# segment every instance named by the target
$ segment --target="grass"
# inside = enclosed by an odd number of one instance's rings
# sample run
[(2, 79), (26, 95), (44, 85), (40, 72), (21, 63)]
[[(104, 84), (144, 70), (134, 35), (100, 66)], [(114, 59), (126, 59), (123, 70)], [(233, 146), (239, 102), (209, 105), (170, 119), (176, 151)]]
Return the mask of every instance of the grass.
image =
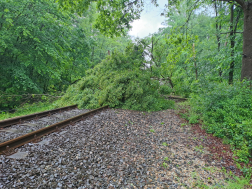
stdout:
[(22, 106), (17, 108), (16, 112), (12, 113), (4, 112), (0, 113), (0, 120), (2, 120), (19, 116), (21, 116), (35, 113), (49, 110), (57, 108), (56, 107), (56, 105), (54, 103), (50, 102), (38, 102), (40, 103), (26, 104)]
[(186, 123), (182, 123), (181, 126), (182, 127), (186, 126)]

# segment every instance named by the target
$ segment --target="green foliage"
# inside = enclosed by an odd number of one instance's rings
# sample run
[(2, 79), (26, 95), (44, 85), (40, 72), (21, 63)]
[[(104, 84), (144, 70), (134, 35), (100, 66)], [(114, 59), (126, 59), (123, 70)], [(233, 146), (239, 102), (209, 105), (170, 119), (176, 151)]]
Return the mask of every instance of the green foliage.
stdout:
[(227, 189), (231, 189), (246, 188), (251, 188), (252, 186), (250, 183), (250, 178), (248, 178), (240, 177), (240, 178), (235, 176), (235, 179), (234, 180), (230, 179), (227, 183), (227, 185), (223, 188)]
[(169, 161), (169, 159), (170, 158), (166, 157), (165, 156), (164, 161)]
[(100, 106), (109, 105), (110, 107), (114, 107), (126, 109), (153, 111), (158, 110), (167, 109), (173, 106), (172, 102), (160, 97), (158, 92), (159, 82), (151, 79), (150, 73), (142, 69), (144, 59), (142, 55), (143, 51), (140, 45), (129, 44), (124, 53), (114, 52), (99, 64), (92, 69), (88, 70), (86, 76), (79, 82), (75, 85), (70, 86), (63, 98), (61, 99), (60, 103), (65, 104), (73, 103), (72, 104), (77, 103), (82, 108), (96, 108)]
[(150, 129), (150, 132), (155, 133), (155, 130), (154, 129)]
[(235, 154), (238, 158), (238, 161), (248, 163), (248, 158), (251, 157), (252, 143), (252, 113), (251, 115), (252, 107), (252, 92), (249, 83), (244, 82), (242, 83), (237, 83), (233, 85), (229, 85), (224, 83), (212, 83), (205, 84), (207, 83), (197, 83), (197, 88), (196, 86), (198, 92), (193, 95), (190, 103), (193, 111), (198, 114), (200, 114), (204, 121), (208, 132), (213, 134), (218, 137), (224, 138), (225, 137), (229, 139), (228, 141), (236, 148)]
[(192, 112), (191, 113), (189, 117), (188, 116), (189, 122), (190, 124), (194, 124), (198, 123), (199, 115)]
[(165, 162), (163, 162), (161, 166), (164, 168), (167, 168), (168, 166), (169, 165)]
[(24, 105), (18, 107), (14, 113), (2, 112), (0, 114), (0, 120), (2, 120), (14, 117), (26, 115), (34, 113), (39, 112), (45, 111), (57, 108), (55, 104), (51, 101), (42, 101), (40, 102), (33, 103), (29, 103), (23, 104)]
[[(51, 1), (43, 0), (39, 1), (25, 0), (4, 0), (0, 2), (0, 34), (1, 38), (0, 43), (0, 63), (1, 67), (0, 72), (0, 92), (9, 95), (16, 94), (21, 95), (29, 93), (54, 93), (58, 91), (65, 91), (69, 85), (75, 82), (84, 76), (87, 69), (95, 65), (107, 56), (107, 50), (119, 49), (121, 52), (128, 40), (128, 36), (113, 39), (102, 36), (100, 32), (92, 27), (95, 23), (95, 19), (97, 16), (97, 10), (94, 4), (79, 17), (65, 10), (60, 10), (58, 4)], [(14, 101), (7, 100), (2, 105), (0, 102), (0, 109), (12, 108), (22, 103), (17, 97)]]
[(97, 16), (96, 20), (95, 27), (100, 30), (100, 32), (109, 36), (119, 36), (123, 33), (124, 34), (126, 33), (127, 29), (131, 28), (130, 23), (134, 20), (139, 18), (140, 17), (141, 7), (143, 6), (143, 2), (141, 1), (136, 1), (132, 2), (131, 0), (112, 0), (114, 1), (108, 0), (74, 0), (76, 1), (68, 0), (57, 0), (64, 9), (67, 9), (72, 11), (73, 12), (78, 12), (80, 15), (87, 10), (91, 2), (96, 2), (96, 6), (99, 13)]
[[(1, 66), (0, 73), (0, 80), (2, 84), (0, 87), (0, 91), (10, 94), (36, 93), (53, 92), (64, 89), (64, 86), (70, 83), (73, 76), (68, 72), (83, 75), (85, 68), (89, 62), (85, 59), (89, 54), (89, 49), (88, 42), (78, 25), (79, 19), (68, 12), (59, 11), (58, 4), (45, 0), (38, 1), (24, 0), (17, 1), (15, 0), (5, 0), (0, 2), (0, 33), (1, 37), (0, 48), (0, 62)], [(75, 27), (72, 23), (75, 22)], [(82, 59), (80, 62), (80, 55)]]
[(172, 91), (172, 90), (169, 86), (165, 85), (161, 85), (159, 89), (160, 94), (169, 95)]
[(167, 147), (169, 145), (165, 142), (163, 142), (162, 145)]

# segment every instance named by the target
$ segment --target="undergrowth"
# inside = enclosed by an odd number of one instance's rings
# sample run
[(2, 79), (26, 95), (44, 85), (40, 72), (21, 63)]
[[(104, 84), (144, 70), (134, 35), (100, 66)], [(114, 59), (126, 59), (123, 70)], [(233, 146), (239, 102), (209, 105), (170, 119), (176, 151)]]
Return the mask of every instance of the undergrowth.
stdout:
[(249, 158), (251, 157), (252, 147), (252, 91), (248, 83), (244, 82), (242, 83), (236, 83), (232, 85), (229, 85), (225, 83), (209, 83), (206, 87), (200, 86), (199, 87), (200, 90), (193, 94), (190, 102), (190, 106), (192, 111), (193, 116), (197, 115), (200, 116), (204, 123), (206, 131), (218, 137), (223, 138), (233, 147), (238, 162), (249, 163)]
[(2, 120), (14, 117), (26, 115), (35, 113), (49, 110), (53, 109), (57, 108), (56, 107), (55, 103), (49, 102), (36, 102), (38, 103), (28, 104), (28, 103), (16, 108), (16, 111), (14, 113), (2, 112), (0, 114), (0, 120)]
[(181, 103), (177, 106), (180, 111), (180, 115), (191, 123), (197, 123), (200, 119), (203, 124), (203, 128), (208, 132), (218, 137), (223, 138), (223, 142), (230, 144), (234, 154), (233, 158), (235, 161), (237, 166), (243, 173), (245, 177), (237, 177), (228, 183), (228, 188), (242, 188), (249, 185), (251, 187), (250, 183), (252, 174), (251, 162), (250, 160), (252, 153), (252, 91), (249, 83), (244, 81), (245, 82), (238, 82), (232, 85), (228, 85), (227, 83), (204, 83), (196, 82), (192, 87), (193, 92), (189, 101)]

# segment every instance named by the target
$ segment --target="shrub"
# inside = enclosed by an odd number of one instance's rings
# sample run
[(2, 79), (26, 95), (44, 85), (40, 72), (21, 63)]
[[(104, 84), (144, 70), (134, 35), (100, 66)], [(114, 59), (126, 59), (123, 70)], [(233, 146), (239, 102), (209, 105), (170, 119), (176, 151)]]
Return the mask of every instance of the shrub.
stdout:
[(252, 92), (249, 86), (246, 82), (241, 83), (235, 83), (234, 85), (230, 85), (223, 83), (210, 83), (204, 86), (199, 83), (197, 84), (199, 89), (197, 94), (192, 95), (192, 99), (190, 102), (192, 110), (196, 113), (200, 114), (206, 126), (207, 132), (212, 133), (216, 136), (222, 138), (227, 137), (229, 142), (237, 149), (235, 154), (239, 157), (238, 161), (248, 163), (248, 159), (251, 155), (252, 145), (252, 113), (251, 115), (252, 107)]
[(172, 90), (169, 86), (165, 85), (161, 85), (159, 89), (160, 94), (169, 95), (172, 91)]

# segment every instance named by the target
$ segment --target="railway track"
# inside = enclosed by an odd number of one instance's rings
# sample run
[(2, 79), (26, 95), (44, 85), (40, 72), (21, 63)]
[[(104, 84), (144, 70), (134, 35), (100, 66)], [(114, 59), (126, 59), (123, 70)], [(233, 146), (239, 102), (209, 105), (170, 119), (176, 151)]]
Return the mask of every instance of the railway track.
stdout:
[[(18, 137), (32, 132), (56, 123), (75, 116), (84, 113), (88, 111), (89, 110), (79, 110), (76, 105), (74, 105), (48, 111), (41, 112), (24, 116), (17, 117), (2, 121), (0, 124), (3, 128), (0, 128), (0, 143), (6, 142), (7, 141)], [(15, 123), (17, 124), (12, 124)]]
[[(55, 131), (59, 131), (62, 128), (69, 125), (72, 125), (77, 122), (85, 119), (85, 118), (105, 109), (110, 108), (107, 106), (105, 106), (91, 111), (85, 112), (73, 117), (65, 119), (53, 124), (44, 126), (43, 127), (39, 129), (10, 140), (0, 143), (0, 154), (10, 154), (14, 152), (14, 149), (25, 144), (29, 142), (35, 142), (39, 140), (42, 136), (46, 135)], [(33, 119), (38, 119), (45, 116), (50, 115), (57, 112), (61, 112), (65, 110), (69, 110), (73, 109), (77, 107), (75, 104), (74, 106), (70, 106), (53, 110), (29, 115), (10, 119), (9, 120), (5, 120), (0, 122), (0, 126), (1, 128), (8, 127), (11, 125), (16, 124), (22, 124), (22, 122)], [(32, 123), (25, 123), (22, 125), (32, 125)], [(53, 117), (59, 117), (57, 115)], [(47, 124), (46, 122), (44, 125)], [(9, 134), (12, 135), (12, 133)]]

